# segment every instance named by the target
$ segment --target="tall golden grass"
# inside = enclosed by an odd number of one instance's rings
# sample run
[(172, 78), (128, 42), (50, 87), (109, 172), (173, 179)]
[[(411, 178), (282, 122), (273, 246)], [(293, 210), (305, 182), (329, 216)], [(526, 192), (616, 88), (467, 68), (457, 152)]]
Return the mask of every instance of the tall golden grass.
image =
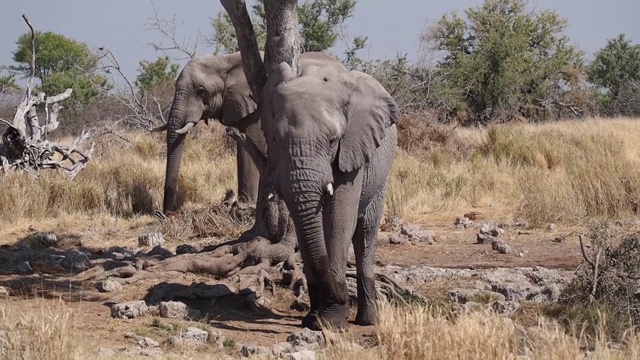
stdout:
[[(630, 118), (610, 119), (594, 118), (537, 125), (525, 124), (507, 124), (491, 126), (486, 129), (452, 129), (416, 118), (403, 118), (400, 122), (400, 149), (392, 171), (386, 205), (386, 212), (414, 221), (477, 207), (493, 211), (496, 217), (521, 217), (534, 226), (542, 226), (547, 223), (578, 224), (585, 218), (601, 217), (621, 219), (637, 216), (640, 200), (640, 122)], [(0, 225), (12, 225), (46, 219), (61, 219), (71, 216), (111, 216), (124, 219), (134, 219), (138, 215), (151, 214), (161, 206), (165, 166), (165, 146), (162, 134), (124, 133), (127, 142), (113, 136), (98, 138), (95, 159), (74, 181), (68, 181), (65, 176), (54, 172), (44, 172), (37, 177), (18, 173), (0, 178)], [(179, 185), (185, 207), (197, 208), (220, 202), (227, 188), (236, 188), (236, 178), (233, 148), (219, 123), (209, 127), (200, 126), (188, 138)]]
[[(165, 173), (165, 149), (163, 135), (142, 133), (126, 133), (119, 137), (103, 137), (96, 139), (96, 151), (89, 165), (72, 182), (63, 174), (45, 170), (36, 177), (21, 173), (12, 173), (0, 179), (0, 225), (10, 226), (21, 222), (82, 216), (97, 217), (104, 215), (130, 220), (140, 215), (148, 215), (161, 208)], [(236, 178), (234, 154), (222, 129), (216, 126), (209, 128), (199, 127), (194, 137), (188, 137), (179, 182), (182, 197), (187, 206), (209, 204), (219, 202), (227, 188), (235, 188)]]
[(5, 359), (63, 360), (72, 359), (81, 359), (85, 358), (79, 337), (74, 334), (79, 330), (75, 325), (74, 314), (71, 309), (60, 303), (53, 306), (42, 305), (37, 312), (25, 312), (20, 314), (12, 313), (7, 313), (4, 306), (0, 306), (0, 332), (4, 331), (0, 336), (0, 358)]
[[(520, 358), (535, 359), (581, 359), (588, 350), (592, 359), (638, 359), (640, 355), (640, 336), (631, 332), (613, 348), (605, 330), (605, 321), (600, 321), (602, 327), (597, 329), (596, 341), (587, 341), (580, 331), (580, 324), (575, 324), (573, 333), (551, 320), (542, 317), (536, 326), (523, 327), (490, 311), (450, 313), (425, 307), (400, 308), (380, 303), (380, 323), (376, 329), (372, 345), (365, 348), (353, 346), (348, 336), (330, 332), (326, 333), (329, 345), (318, 353), (318, 358), (327, 360), (370, 359), (406, 360), (423, 359), (516, 359)], [(96, 358), (99, 345), (85, 338), (76, 313), (61, 302), (55, 306), (41, 304), (40, 311), (8, 314), (0, 304), (0, 358), (12, 360), (17, 359), (68, 359), (75, 360)], [(204, 359), (225, 359), (225, 350), (208, 349), (201, 352), (182, 350), (179, 356), (170, 347), (161, 349), (166, 353), (159, 358)], [(121, 353), (111, 358), (118, 359), (132, 358), (131, 354)], [(258, 356), (265, 359), (272, 357)]]
[[(635, 217), (640, 209), (640, 148), (640, 122), (630, 118), (610, 119), (591, 118), (545, 124), (505, 124), (491, 126), (483, 130), (457, 129), (446, 132), (441, 128), (432, 131), (439, 134), (426, 143), (406, 141), (414, 146), (411, 152), (401, 151), (394, 166), (387, 203), (388, 211), (399, 216), (418, 219), (425, 216), (475, 207), (492, 207), (501, 209), (503, 216), (524, 218), (534, 228), (552, 222), (566, 224), (580, 224), (587, 218), (623, 219)], [(418, 137), (429, 139), (423, 132), (417, 131)]]
[(581, 330), (581, 324), (572, 324), (573, 331), (568, 331), (555, 321), (547, 318), (539, 318), (536, 326), (524, 327), (507, 318), (501, 317), (490, 311), (463, 312), (458, 314), (446, 313), (426, 307), (416, 307), (408, 309), (382, 305), (380, 313), (380, 323), (377, 329), (374, 347), (356, 349), (341, 335), (329, 333), (328, 338), (334, 341), (320, 354), (319, 358), (328, 360), (369, 358), (402, 360), (427, 359), (441, 360), (466, 359), (533, 359), (537, 360), (556, 359), (583, 359), (588, 352), (589, 359), (637, 359), (640, 354), (640, 336), (630, 331), (616, 347), (607, 335), (606, 322), (602, 318), (594, 340), (587, 339)]

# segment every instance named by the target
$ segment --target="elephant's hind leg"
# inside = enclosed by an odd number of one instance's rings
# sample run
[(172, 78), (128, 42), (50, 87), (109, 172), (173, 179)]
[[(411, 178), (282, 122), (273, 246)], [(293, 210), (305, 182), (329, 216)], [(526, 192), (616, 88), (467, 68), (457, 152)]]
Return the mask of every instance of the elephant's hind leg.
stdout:
[(358, 307), (355, 322), (359, 325), (372, 325), (376, 323), (377, 319), (375, 277), (374, 265), (375, 255), (375, 247), (377, 239), (378, 228), (383, 215), (386, 188), (378, 189), (378, 191), (364, 210), (364, 214), (359, 220), (353, 238), (354, 251), (356, 260), (357, 276), (357, 301)]

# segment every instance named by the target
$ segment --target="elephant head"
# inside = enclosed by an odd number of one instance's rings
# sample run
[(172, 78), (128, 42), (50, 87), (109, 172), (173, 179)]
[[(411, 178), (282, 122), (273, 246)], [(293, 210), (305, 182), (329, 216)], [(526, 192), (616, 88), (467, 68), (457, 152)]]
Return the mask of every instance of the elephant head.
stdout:
[(177, 207), (177, 186), (181, 161), (184, 148), (185, 135), (201, 120), (216, 119), (227, 125), (232, 125), (246, 115), (255, 110), (256, 104), (248, 97), (250, 93), (242, 67), (240, 53), (218, 56), (208, 55), (195, 58), (189, 61), (181, 71), (175, 83), (175, 93), (166, 128), (167, 154), (164, 199), (163, 207), (165, 211), (174, 211)]
[[(380, 84), (370, 76), (357, 71), (341, 71), (328, 67), (307, 67), (297, 78), (286, 63), (281, 63), (270, 76), (265, 89), (262, 126), (268, 143), (268, 155), (275, 170), (275, 188), (285, 202), (292, 216), (310, 288), (318, 286), (324, 298), (320, 303), (319, 315), (329, 321), (344, 321), (344, 307), (348, 299), (345, 277), (348, 245), (353, 237), (361, 209), (373, 193), (379, 192), (375, 184), (385, 183), (396, 146), (394, 123), (399, 113), (396, 102)], [(379, 147), (390, 148), (388, 164), (370, 164), (371, 160), (380, 161)], [(381, 167), (380, 174), (365, 175), (367, 168)], [(375, 204), (377, 211), (382, 209), (380, 204)], [(380, 181), (371, 179), (380, 177)]]

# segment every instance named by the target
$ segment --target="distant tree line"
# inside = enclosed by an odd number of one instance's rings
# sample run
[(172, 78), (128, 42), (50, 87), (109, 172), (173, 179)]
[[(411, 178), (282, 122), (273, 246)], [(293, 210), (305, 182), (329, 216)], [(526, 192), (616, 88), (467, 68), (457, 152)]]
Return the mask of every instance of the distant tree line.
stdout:
[[(566, 36), (567, 21), (552, 10), (532, 10), (527, 0), (485, 0), (482, 5), (459, 12), (448, 13), (426, 27), (421, 36), (422, 49), (418, 61), (409, 61), (406, 54), (399, 54), (395, 58), (365, 61), (356, 55), (368, 43), (365, 36), (347, 37), (344, 24), (354, 16), (356, 0), (317, 0), (304, 2), (298, 8), (302, 51), (323, 51), (331, 49), (340, 38), (348, 49), (339, 57), (348, 67), (369, 73), (377, 78), (395, 97), (405, 112), (424, 115), (441, 122), (458, 122), (468, 125), (519, 120), (535, 122), (587, 116), (640, 116), (640, 46), (622, 34), (611, 39), (587, 62), (584, 52)], [(51, 94), (58, 93), (69, 87), (75, 89), (64, 119), (81, 118), (85, 119), (121, 112), (145, 112), (145, 121), (133, 124), (148, 126), (145, 122), (161, 121), (171, 102), (173, 83), (180, 69), (170, 56), (164, 55), (154, 60), (141, 60), (136, 80), (127, 83), (130, 91), (114, 91), (115, 84), (109, 81), (107, 74), (120, 71), (116, 61), (109, 66), (102, 65), (106, 53), (104, 49), (92, 50), (88, 45), (52, 32), (37, 32), (36, 37), (36, 77), (40, 83), (38, 90)], [(0, 96), (13, 93), (20, 89), (16, 79), (28, 76), (31, 47), (29, 35), (25, 34), (18, 38), (13, 56), (15, 64), (0, 67)], [(222, 11), (211, 19), (212, 35), (206, 40), (216, 54), (238, 51), (234, 30), (226, 12)], [(264, 47), (265, 25), (263, 0), (257, 0), (250, 9), (259, 44)], [(118, 117), (125, 120), (135, 118), (126, 114)], [(134, 98), (124, 102), (120, 97), (125, 95)], [(108, 112), (99, 109), (107, 105), (113, 108)], [(155, 110), (140, 110), (145, 107), (155, 107)]]

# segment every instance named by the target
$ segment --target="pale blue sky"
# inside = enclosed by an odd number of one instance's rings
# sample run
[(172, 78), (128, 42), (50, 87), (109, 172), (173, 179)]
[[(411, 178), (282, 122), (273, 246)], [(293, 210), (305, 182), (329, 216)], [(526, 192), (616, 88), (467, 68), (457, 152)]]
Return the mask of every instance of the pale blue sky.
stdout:
[[(112, 50), (125, 70), (126, 75), (134, 77), (140, 60), (153, 60), (159, 55), (147, 43), (162, 39), (159, 34), (145, 29), (146, 20), (153, 15), (151, 0), (117, 0), (101, 1), (79, 0), (5, 0), (0, 11), (0, 65), (11, 65), (11, 54), (15, 49), (15, 40), (28, 29), (21, 16), (24, 12), (37, 30), (53, 31), (86, 43), (93, 47), (105, 46)], [(365, 58), (372, 59), (393, 57), (397, 52), (408, 53), (410, 58), (415, 59), (418, 52), (418, 37), (427, 21), (434, 21), (447, 11), (480, 5), (483, 0), (450, 0), (446, 1), (406, 0), (359, 0), (356, 10), (356, 17), (347, 23), (350, 36), (363, 34), (369, 36), (369, 47), (360, 54)], [(640, 0), (537, 0), (530, 3), (534, 6), (556, 10), (560, 15), (568, 19), (568, 34), (587, 54), (591, 54), (605, 44), (606, 40), (620, 33), (625, 33), (636, 42), (640, 42), (640, 27), (637, 19), (640, 12)], [(178, 20), (184, 23), (179, 29), (179, 36), (192, 36), (199, 27), (206, 35), (211, 32), (210, 19), (222, 9), (219, 0), (153, 0), (161, 17), (169, 19), (175, 14)], [(199, 53), (212, 52), (211, 48), (201, 47)], [(341, 51), (342, 47), (337, 47), (336, 52)]]

